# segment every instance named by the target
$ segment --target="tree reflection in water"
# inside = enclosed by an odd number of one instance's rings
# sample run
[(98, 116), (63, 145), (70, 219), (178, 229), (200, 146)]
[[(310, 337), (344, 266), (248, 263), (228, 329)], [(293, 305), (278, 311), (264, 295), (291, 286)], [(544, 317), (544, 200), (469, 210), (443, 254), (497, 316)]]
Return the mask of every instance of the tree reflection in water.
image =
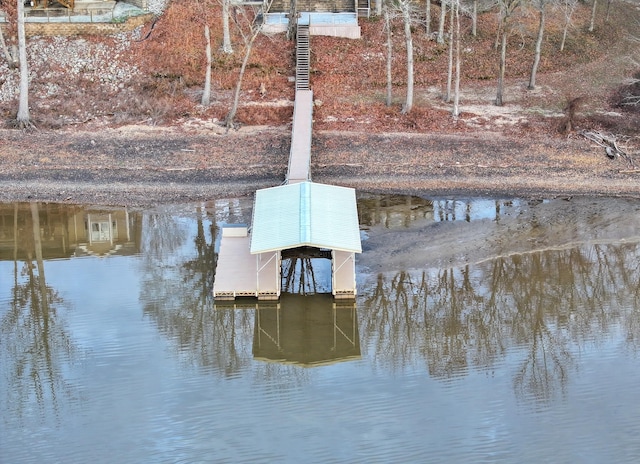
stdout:
[(628, 349), (637, 350), (640, 333), (640, 289), (639, 245), (631, 242), (613, 245), (595, 245), (503, 257), (478, 265), (459, 268), (409, 272), (401, 271), (391, 275), (379, 274), (372, 288), (365, 289), (361, 325), (362, 345), (372, 347), (376, 362), (400, 369), (424, 360), (432, 377), (445, 379), (467, 374), (469, 368), (489, 370), (508, 355), (522, 358), (513, 376), (514, 390), (520, 399), (545, 403), (562, 393), (582, 351), (587, 344), (604, 343), (618, 327), (624, 328)]
[[(44, 213), (38, 203), (32, 203), (28, 206), (31, 214), (23, 214), (24, 222), (20, 225), (18, 220), (19, 204), (14, 205), (14, 278), (10, 308), (0, 322), (0, 360), (3, 374), (7, 376), (6, 398), (2, 400), (3, 417), (20, 417), (33, 404), (37, 404), (43, 416), (51, 413), (58, 417), (60, 406), (66, 402), (61, 400), (75, 396), (73, 385), (64, 378), (65, 365), (71, 361), (76, 350), (64, 324), (65, 302), (54, 289), (47, 285), (42, 247), (41, 227), (40, 214), (47, 214), (46, 205)], [(25, 256), (24, 262), (19, 264), (18, 255)]]
[[(426, 364), (429, 374), (438, 379), (448, 380), (477, 369), (489, 372), (509, 358), (508, 365), (516, 365), (511, 374), (514, 391), (520, 399), (544, 404), (562, 393), (579, 363), (582, 349), (595, 343), (607, 343), (619, 328), (625, 330), (628, 349), (637, 350), (640, 331), (640, 301), (638, 255), (640, 251), (638, 244), (628, 242), (609, 245), (595, 244), (504, 256), (472, 266), (379, 274), (369, 286), (359, 288), (359, 322), (361, 345), (369, 348), (367, 357), (391, 370), (410, 366), (420, 369)], [(255, 324), (255, 304), (213, 309), (211, 287), (215, 268), (216, 208), (203, 205), (197, 209), (195, 229), (171, 215), (147, 217), (143, 295), (145, 312), (176, 345), (180, 354), (190, 363), (232, 378), (251, 365), (253, 336)], [(359, 212), (366, 221), (403, 228), (409, 220), (430, 218), (437, 205), (438, 219), (445, 220), (455, 214), (457, 220), (470, 221), (472, 210), (462, 202), (396, 201), (403, 211), (398, 215), (395, 208), (373, 198), (373, 208)], [(263, 381), (277, 382), (279, 374), (291, 379), (301, 374), (294, 367), (271, 363), (251, 366), (252, 372)], [(495, 221), (499, 219), (506, 202), (495, 202)]]
[(149, 216), (144, 218), (146, 235), (143, 245), (144, 272), (141, 298), (145, 314), (158, 326), (159, 330), (175, 343), (178, 351), (187, 363), (214, 370), (230, 378), (251, 363), (251, 349), (253, 329), (253, 313), (245, 310), (213, 310), (212, 290), (217, 254), (215, 248), (218, 229), (214, 208), (207, 204), (196, 206), (195, 233), (189, 230), (189, 220), (182, 221), (170, 213)]

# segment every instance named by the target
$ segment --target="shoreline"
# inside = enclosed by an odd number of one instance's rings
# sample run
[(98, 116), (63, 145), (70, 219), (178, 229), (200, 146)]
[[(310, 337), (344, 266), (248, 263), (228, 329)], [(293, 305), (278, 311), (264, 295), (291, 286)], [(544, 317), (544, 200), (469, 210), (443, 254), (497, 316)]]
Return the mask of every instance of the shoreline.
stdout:
[[(290, 143), (290, 129), (286, 127), (250, 127), (227, 133), (209, 130), (186, 130), (182, 127), (127, 126), (93, 131), (38, 131), (30, 133), (0, 129), (0, 202), (30, 201), (121, 206), (148, 206), (252, 195), (256, 189), (280, 185), (286, 173)], [(601, 149), (580, 138), (533, 134), (523, 137), (488, 131), (466, 134), (382, 133), (314, 131), (312, 146), (312, 174), (315, 182), (346, 186), (372, 193), (389, 193), (441, 197), (531, 197), (584, 196), (640, 198), (640, 170), (631, 167), (622, 159), (609, 160)]]

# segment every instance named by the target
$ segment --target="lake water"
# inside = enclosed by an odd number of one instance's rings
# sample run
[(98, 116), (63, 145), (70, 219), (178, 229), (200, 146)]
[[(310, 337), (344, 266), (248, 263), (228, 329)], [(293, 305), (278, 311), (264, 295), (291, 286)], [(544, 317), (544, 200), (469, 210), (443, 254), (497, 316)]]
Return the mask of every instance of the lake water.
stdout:
[[(0, 463), (392, 462), (519, 463), (640, 463), (640, 218), (640, 202), (611, 200), (600, 210), (596, 200), (572, 215), (569, 238), (533, 246), (557, 231), (543, 222), (556, 203), (476, 199), (462, 201), (358, 194), (364, 253), (357, 260), (358, 297), (355, 303), (336, 303), (327, 295), (284, 294), (279, 302), (266, 303), (244, 300), (222, 305), (211, 298), (220, 225), (249, 221), (251, 200), (234, 199), (148, 210), (45, 204), (0, 204)], [(436, 250), (433, 260), (426, 244), (448, 237), (464, 250), (466, 230), (479, 234), (491, 227), (484, 251)], [(302, 293), (328, 290), (323, 262), (315, 263), (314, 286), (307, 280), (296, 288)], [(625, 225), (609, 225), (606, 211), (625, 210)], [(504, 228), (509, 239), (507, 246), (496, 238)], [(401, 262), (401, 242), (412, 245)]]

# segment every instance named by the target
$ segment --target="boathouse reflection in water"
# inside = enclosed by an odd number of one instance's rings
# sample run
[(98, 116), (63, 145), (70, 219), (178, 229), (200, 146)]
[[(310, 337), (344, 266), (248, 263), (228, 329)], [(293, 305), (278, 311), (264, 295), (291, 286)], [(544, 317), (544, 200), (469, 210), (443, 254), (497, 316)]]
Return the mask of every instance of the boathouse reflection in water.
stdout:
[(253, 349), (254, 358), (259, 360), (291, 363), (309, 367), (357, 359), (361, 357), (357, 315), (355, 302), (337, 301), (329, 294), (321, 294), (304, 296), (283, 293), (279, 303), (260, 303), (256, 308), (254, 328)]
[[(141, 230), (140, 213), (131, 213), (125, 208), (100, 208), (48, 203), (17, 203), (13, 204), (0, 204), (0, 259), (25, 259), (34, 244), (33, 223), (37, 219), (39, 233), (38, 238), (41, 244), (41, 251), (44, 259), (65, 258), (92, 255), (102, 256), (111, 255), (131, 255), (139, 252)], [(37, 218), (32, 214), (35, 207)]]

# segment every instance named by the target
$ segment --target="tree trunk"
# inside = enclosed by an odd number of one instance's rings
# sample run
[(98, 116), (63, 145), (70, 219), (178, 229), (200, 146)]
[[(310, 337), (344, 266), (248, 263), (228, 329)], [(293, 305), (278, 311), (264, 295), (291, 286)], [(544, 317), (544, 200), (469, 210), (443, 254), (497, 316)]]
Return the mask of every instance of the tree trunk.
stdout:
[(593, 3), (590, 21), (590, 24), (588, 29), (589, 33), (594, 31), (595, 23), (595, 18), (597, 6), (597, 0), (594, 0)]
[(235, 118), (239, 105), (239, 100), (243, 79), (247, 64), (249, 60), (253, 45), (259, 32), (259, 28), (253, 32), (245, 46), (245, 52), (236, 84), (233, 103), (231, 108), (225, 119), (225, 125), (228, 129), (234, 127)]
[(501, 48), (499, 68), (499, 75), (498, 80), (497, 93), (495, 103), (496, 106), (503, 106), (503, 92), (506, 63), (507, 34), (506, 26), (503, 26), (501, 38)]
[(206, 48), (205, 52), (206, 56), (206, 65), (205, 78), (204, 89), (201, 104), (204, 106), (210, 106), (211, 86), (211, 66), (212, 60), (211, 49), (210, 30), (208, 25), (205, 25), (204, 29), (204, 33), (206, 42)]
[(444, 43), (444, 27), (446, 19), (446, 14), (447, 8), (445, 0), (441, 0), (441, 8), (440, 15), (438, 32), (437, 39), (437, 43), (442, 44)]
[(414, 93), (414, 74), (413, 51), (411, 28), (411, 4), (409, 0), (405, 0), (402, 4), (402, 10), (406, 45), (407, 61), (407, 88), (405, 104), (402, 111), (404, 114), (408, 113), (412, 110)]
[(561, 52), (563, 51), (566, 43), (567, 33), (568, 33), (568, 29), (570, 22), (570, 18), (567, 18), (563, 29), (563, 33), (561, 42), (559, 50)]
[(287, 36), (288, 40), (295, 40), (296, 36), (297, 22), (298, 17), (297, 8), (297, 0), (290, 0), (290, 3), (288, 17), (288, 21)]
[(377, 0), (376, 3), (376, 14), (377, 16), (381, 16), (383, 11), (383, 6), (384, 0)]
[(30, 119), (28, 96), (29, 89), (27, 56), (26, 45), (26, 39), (24, 17), (24, 5), (22, 0), (17, 0), (17, 22), (18, 44), (20, 80), (19, 87), (19, 105), (17, 115), (17, 126), (21, 128), (26, 128), (32, 126)]
[(223, 42), (222, 49), (223, 53), (229, 54), (233, 54), (233, 49), (230, 37), (230, 29), (229, 18), (230, 10), (229, 12), (230, 4), (230, 0), (222, 0), (222, 15), (223, 37)]
[(0, 47), (2, 50), (3, 55), (4, 55), (9, 67), (12, 69), (18, 68), (18, 63), (15, 58), (9, 50), (4, 39), (2, 28), (0, 28)]
[(529, 91), (535, 89), (535, 85), (537, 70), (540, 60), (541, 52), (545, 23), (545, 11), (546, 3), (543, 2), (546, 0), (541, 0), (539, 14), (539, 25), (537, 38), (536, 43), (534, 59), (532, 67), (531, 72), (528, 88)]
[(457, 119), (459, 115), (460, 78), (461, 74), (460, 41), (460, 18), (459, 16), (460, 0), (456, 0), (455, 7), (455, 20), (456, 24), (455, 39), (455, 66), (456, 70), (455, 75), (454, 100), (452, 112), (452, 116)]
[(478, 4), (478, 0), (473, 0), (472, 7), (472, 36), (475, 37), (477, 36), (477, 16)]
[(425, 14), (426, 18), (425, 19), (425, 34), (430, 37), (431, 31), (431, 0), (426, 0), (425, 3), (426, 3)]
[(447, 83), (446, 93), (444, 101), (448, 103), (451, 101), (452, 95), (453, 66), (453, 57), (454, 23), (453, 0), (452, 1), (450, 12), (450, 20), (449, 43), (449, 47)]
[(574, 12), (577, 5), (577, 0), (564, 0), (563, 5), (565, 20), (563, 31), (562, 38), (559, 50), (562, 52), (565, 46), (568, 33), (569, 26), (571, 25), (572, 16)]
[(392, 34), (390, 17), (389, 10), (388, 11), (389, 6), (385, 3), (384, 12), (384, 16), (385, 26), (387, 34), (387, 46), (386, 69), (386, 76), (387, 80), (386, 89), (386, 105), (391, 107), (392, 103), (392, 65), (393, 49)]

